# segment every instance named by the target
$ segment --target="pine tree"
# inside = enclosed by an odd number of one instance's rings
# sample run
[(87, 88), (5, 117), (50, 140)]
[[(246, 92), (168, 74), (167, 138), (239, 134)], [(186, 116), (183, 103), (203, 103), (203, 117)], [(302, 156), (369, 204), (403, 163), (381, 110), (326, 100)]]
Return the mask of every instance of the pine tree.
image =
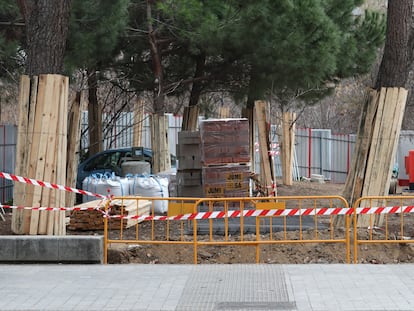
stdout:
[(70, 24), (69, 43), (67, 52), (66, 63), (68, 70), (82, 69), (86, 71), (88, 80), (88, 114), (89, 136), (89, 146), (88, 151), (90, 156), (102, 150), (102, 107), (98, 100), (97, 94), (99, 81), (101, 77), (100, 73), (112, 67), (114, 58), (119, 55), (119, 50), (115, 50), (121, 35), (125, 30), (127, 23), (127, 16), (129, 0), (119, 0), (115, 1), (107, 0), (102, 1), (96, 0), (91, 0), (85, 1), (75, 0), (72, 7)]

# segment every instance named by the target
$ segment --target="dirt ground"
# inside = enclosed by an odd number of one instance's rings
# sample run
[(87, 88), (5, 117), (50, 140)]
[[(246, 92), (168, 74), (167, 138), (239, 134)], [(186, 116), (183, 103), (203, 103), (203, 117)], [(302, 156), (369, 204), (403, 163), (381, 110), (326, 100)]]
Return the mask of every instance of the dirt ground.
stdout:
[[(334, 263), (346, 263), (345, 245), (336, 243), (299, 243), (300, 239), (313, 239), (315, 235), (315, 229), (301, 231), (287, 231), (285, 237), (283, 232), (272, 232), (272, 239), (276, 240), (286, 238), (295, 242), (293, 243), (264, 245), (260, 246), (260, 262), (272, 264), (280, 263), (287, 264)], [(190, 264), (194, 262), (192, 245), (163, 244), (155, 245), (143, 243), (139, 244), (112, 244), (108, 253), (108, 263), (181, 264)], [(358, 252), (358, 263), (382, 264), (414, 263), (414, 244), (406, 243), (397, 244), (365, 244), (360, 246)], [(197, 262), (204, 264), (221, 264), (254, 263), (256, 256), (256, 246), (244, 246), (226, 245), (224, 246), (199, 246)], [(343, 188), (343, 184), (304, 182), (295, 182), (293, 186), (278, 185), (277, 192), (279, 196), (337, 195), (341, 195)], [(152, 232), (156, 238), (165, 235), (165, 222), (158, 221), (153, 227), (151, 222), (140, 223), (139, 232), (141, 241), (144, 237), (150, 237)], [(11, 211), (6, 209), (6, 221), (0, 220), (0, 235), (8, 235), (13, 234), (10, 229)], [(404, 221), (404, 235), (414, 239), (414, 228), (411, 214), (406, 215)], [(192, 236), (182, 237), (180, 228), (171, 227), (169, 241), (182, 239), (192, 241)], [(67, 230), (68, 235), (102, 235), (103, 231), (79, 231)], [(332, 235), (328, 225), (327, 229), (317, 229), (318, 239), (328, 238)], [(391, 221), (388, 230), (397, 237), (400, 224), (398, 216), (394, 228)], [(122, 235), (127, 238), (133, 238), (136, 233), (135, 227), (124, 229)], [(245, 233), (243, 239), (247, 241), (256, 239), (255, 233)], [(229, 241), (240, 241), (240, 233), (228, 236)], [(368, 238), (369, 230), (361, 228), (360, 236)], [(379, 235), (384, 234), (384, 228), (378, 228), (372, 233)], [(208, 240), (208, 236), (198, 235), (198, 241)], [(261, 236), (261, 240), (269, 239), (269, 234), (265, 233)], [(118, 238), (120, 232), (115, 230), (111, 233)], [(343, 232), (339, 231), (334, 234), (342, 236)], [(396, 192), (400, 193), (401, 189)]]

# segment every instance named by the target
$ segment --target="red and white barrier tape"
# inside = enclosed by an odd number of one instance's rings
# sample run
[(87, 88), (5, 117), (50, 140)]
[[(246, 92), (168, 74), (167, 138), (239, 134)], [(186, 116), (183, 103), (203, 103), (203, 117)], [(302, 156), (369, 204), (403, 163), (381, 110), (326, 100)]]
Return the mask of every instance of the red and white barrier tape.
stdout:
[(99, 194), (79, 189), (69, 187), (55, 184), (38, 180), (28, 178), (15, 175), (3, 172), (0, 172), (0, 178), (2, 178), (22, 183), (29, 184), (36, 186), (44, 187), (52, 189), (70, 192), (100, 198), (104, 199), (107, 198), (106, 196)]
[[(110, 218), (122, 219), (145, 220), (193, 220), (212, 219), (235, 218), (243, 216), (244, 217), (261, 217), (284, 216), (319, 216), (342, 215), (352, 215), (354, 212), (353, 208), (309, 208), (307, 209), (294, 209), (262, 210), (245, 210), (242, 212), (238, 210), (228, 211), (227, 213), (223, 211), (193, 213), (171, 216), (159, 216), (143, 215), (139, 216), (135, 215), (130, 216), (126, 215), (111, 215)], [(414, 206), (395, 206), (393, 207), (382, 207), (360, 208), (355, 209), (357, 214), (385, 214), (408, 213), (414, 212)]]
[(4, 205), (0, 204), (0, 208), (11, 209), (28, 210), (47, 211), (88, 211), (97, 210), (101, 208), (99, 207), (89, 207), (85, 208), (79, 207), (71, 207), (73, 208), (65, 207), (32, 207), (16, 206)]
[[(226, 212), (222, 211), (206, 212), (191, 213), (172, 216), (150, 215), (110, 215), (104, 212), (101, 208), (104, 204), (101, 204), (95, 207), (76, 207), (68, 208), (62, 207), (58, 208), (52, 207), (31, 207), (0, 205), (0, 207), (7, 208), (46, 211), (89, 211), (96, 210), (102, 213), (106, 217), (116, 219), (149, 220), (192, 220), (215, 219), (247, 217), (261, 217), (284, 216), (318, 216), (341, 215), (353, 215), (353, 208), (326, 208), (290, 209), (264, 210), (245, 210), (241, 211), (237, 210), (233, 210)], [(356, 214), (385, 214), (408, 213), (414, 212), (414, 206), (395, 206), (393, 207), (376, 207), (356, 208)]]
[(228, 211), (227, 213), (223, 211), (205, 212), (192, 213), (172, 216), (168, 217), (169, 216), (133, 215), (111, 215), (109, 218), (142, 220), (191, 220), (214, 219), (246, 217), (260, 217), (283, 216), (290, 216), (335, 215), (350, 215), (353, 213), (353, 209), (349, 208), (319, 208), (315, 209), (293, 209), (261, 210), (242, 210), (244, 211), (236, 210)]
[(372, 207), (356, 208), (356, 214), (387, 214), (406, 213), (410, 213), (414, 212), (414, 206), (393, 206), (391, 207)]
[(18, 182), (32, 185), (42, 187), (69, 192), (85, 195), (102, 199), (96, 207), (32, 207), (16, 206), (4, 205), (0, 204), (0, 207), (4, 208), (13, 209), (35, 210), (42, 211), (77, 211), (94, 210), (98, 211), (104, 215), (107, 218), (108, 214), (100, 208), (105, 205), (106, 200), (110, 200), (110, 196), (106, 196), (99, 194), (83, 190), (60, 185), (42, 181), (19, 176), (3, 172), (0, 172), (0, 178), (2, 178)]
[[(222, 211), (192, 213), (173, 216), (131, 215), (109, 215), (109, 213), (102, 210), (101, 207), (105, 205), (106, 200), (110, 200), (111, 197), (87, 191), (60, 185), (50, 183), (2, 172), (0, 172), (0, 177), (14, 181), (52, 189), (66, 191), (99, 198), (104, 199), (95, 207), (32, 207), (0, 205), (1, 208), (49, 211), (75, 211), (96, 210), (102, 213), (104, 217), (119, 219), (150, 220), (192, 220), (229, 218), (244, 217), (260, 217), (283, 216), (315, 216), (338, 215), (350, 215), (354, 214), (354, 208), (316, 208), (294, 209), (258, 210), (242, 210), (244, 211), (235, 210), (226, 212)], [(356, 208), (356, 214), (384, 214), (407, 213), (414, 212), (414, 206), (394, 206), (390, 207), (370, 207)]]

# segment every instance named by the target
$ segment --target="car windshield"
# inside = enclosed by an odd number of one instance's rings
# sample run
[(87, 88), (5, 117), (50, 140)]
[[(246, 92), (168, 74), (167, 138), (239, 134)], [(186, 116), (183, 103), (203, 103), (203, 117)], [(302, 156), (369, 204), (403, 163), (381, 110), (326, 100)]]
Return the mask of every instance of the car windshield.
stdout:
[(99, 155), (91, 160), (90, 163), (87, 164), (84, 169), (86, 171), (90, 171), (102, 169), (107, 169), (112, 167), (116, 167), (119, 163), (122, 153), (118, 151), (116, 152), (110, 152)]

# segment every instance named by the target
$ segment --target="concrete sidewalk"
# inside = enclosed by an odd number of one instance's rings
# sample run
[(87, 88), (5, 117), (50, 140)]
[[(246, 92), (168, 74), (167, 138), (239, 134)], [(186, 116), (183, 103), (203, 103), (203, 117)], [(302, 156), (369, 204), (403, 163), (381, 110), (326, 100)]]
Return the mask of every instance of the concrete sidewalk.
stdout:
[(138, 265), (0, 265), (0, 310), (189, 310), (193, 311), (206, 310), (296, 310), (301, 311), (372, 310), (399, 310), (410, 311), (414, 310), (414, 265), (343, 265), (337, 264), (325, 265)]

